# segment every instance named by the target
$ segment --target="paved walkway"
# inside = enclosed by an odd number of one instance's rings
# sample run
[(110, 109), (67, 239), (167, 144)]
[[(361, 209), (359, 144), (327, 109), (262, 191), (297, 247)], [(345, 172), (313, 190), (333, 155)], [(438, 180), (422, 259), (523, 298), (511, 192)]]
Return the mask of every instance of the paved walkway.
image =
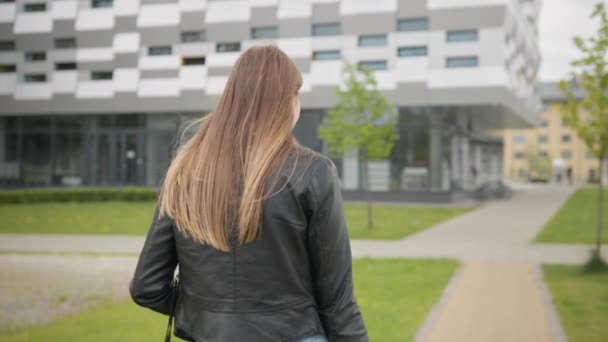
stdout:
[[(352, 241), (354, 257), (456, 258), (464, 262), (462, 268), (452, 280), (439, 303), (417, 334), (416, 342), (453, 341), (485, 341), (563, 341), (565, 338), (542, 277), (539, 265), (544, 263), (581, 264), (588, 258), (590, 246), (581, 245), (549, 244), (538, 245), (529, 243), (547, 221), (560, 207), (571, 193), (572, 189), (561, 187), (540, 187), (517, 191), (512, 199), (489, 203), (476, 210), (399, 241)], [(0, 235), (0, 251), (121, 253), (136, 254), (142, 249), (143, 237), (133, 237), (49, 235)], [(608, 247), (603, 254), (608, 259)]]

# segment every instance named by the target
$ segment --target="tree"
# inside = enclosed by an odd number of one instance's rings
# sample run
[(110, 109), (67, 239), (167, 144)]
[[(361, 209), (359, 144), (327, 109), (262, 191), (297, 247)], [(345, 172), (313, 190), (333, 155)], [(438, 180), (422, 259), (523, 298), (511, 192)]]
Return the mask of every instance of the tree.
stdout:
[(367, 169), (367, 161), (386, 159), (390, 154), (394, 144), (398, 137), (396, 133), (397, 114), (394, 107), (381, 93), (377, 88), (377, 83), (371, 70), (346, 63), (344, 68), (345, 90), (337, 88), (338, 101), (331, 109), (323, 124), (319, 129), (319, 136), (328, 143), (331, 155), (335, 157), (342, 157), (346, 151), (358, 150), (360, 161), (365, 162), (364, 173), (364, 190), (368, 192), (368, 228), (372, 229), (373, 225), (372, 210), (372, 202), (369, 190), (369, 179)]
[(537, 148), (532, 148), (532, 147), (527, 150), (526, 154), (526, 158), (528, 163), (531, 178), (534, 180), (548, 181), (551, 177), (552, 166), (550, 159), (548, 155), (542, 155)]
[(591, 152), (599, 161), (600, 180), (598, 186), (598, 208), (596, 257), (600, 258), (602, 239), (604, 211), (604, 193), (601, 179), (604, 171), (603, 161), (608, 158), (608, 29), (608, 17), (604, 4), (598, 3), (590, 18), (599, 18), (600, 24), (597, 34), (588, 38), (574, 37), (573, 41), (575, 45), (582, 53), (582, 57), (570, 63), (574, 69), (572, 77), (586, 93), (582, 100), (577, 99), (574, 92), (577, 85), (564, 80), (560, 81), (558, 86), (567, 96), (567, 101), (562, 107), (562, 116), (570, 126), (574, 128)]

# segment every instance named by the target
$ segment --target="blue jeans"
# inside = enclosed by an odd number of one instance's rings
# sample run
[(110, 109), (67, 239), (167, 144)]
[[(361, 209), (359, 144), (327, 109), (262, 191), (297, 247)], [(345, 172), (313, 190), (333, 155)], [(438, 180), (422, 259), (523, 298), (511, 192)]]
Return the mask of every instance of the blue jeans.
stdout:
[(310, 336), (303, 339), (298, 342), (328, 342), (327, 338), (323, 336), (317, 335), (315, 336)]

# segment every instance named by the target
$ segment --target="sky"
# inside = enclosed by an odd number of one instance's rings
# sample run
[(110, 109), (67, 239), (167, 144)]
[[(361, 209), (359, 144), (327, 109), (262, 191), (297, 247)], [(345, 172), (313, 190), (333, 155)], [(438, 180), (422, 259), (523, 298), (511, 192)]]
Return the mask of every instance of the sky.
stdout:
[(556, 81), (563, 78), (567, 78), (571, 69), (570, 62), (580, 56), (577, 49), (572, 42), (572, 37), (576, 35), (588, 37), (597, 32), (599, 20), (590, 18), (596, 3), (603, 1), (608, 5), (608, 0), (543, 0), (539, 23), (539, 42), (542, 58), (539, 77), (541, 82)]

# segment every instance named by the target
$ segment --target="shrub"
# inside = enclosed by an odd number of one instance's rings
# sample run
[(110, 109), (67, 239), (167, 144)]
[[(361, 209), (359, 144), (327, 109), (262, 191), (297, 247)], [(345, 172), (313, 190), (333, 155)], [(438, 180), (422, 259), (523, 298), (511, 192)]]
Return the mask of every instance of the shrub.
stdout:
[(0, 191), (0, 204), (59, 202), (83, 202), (106, 201), (152, 201), (157, 199), (157, 190), (152, 188), (138, 187), (125, 187), (121, 188), (72, 188), (68, 189), (58, 188), (33, 189), (13, 190)]

